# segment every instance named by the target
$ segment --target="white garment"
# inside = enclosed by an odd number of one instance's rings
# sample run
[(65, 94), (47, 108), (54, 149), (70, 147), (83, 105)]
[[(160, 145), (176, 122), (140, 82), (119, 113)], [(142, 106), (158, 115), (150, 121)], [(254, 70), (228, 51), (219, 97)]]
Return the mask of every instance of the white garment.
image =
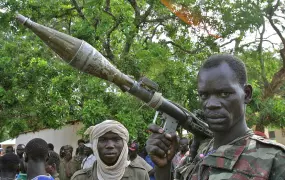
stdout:
[(83, 160), (81, 164), (81, 169), (86, 169), (92, 167), (95, 161), (96, 161), (96, 157), (92, 154), (91, 155), (83, 159)]
[[(118, 180), (122, 178), (124, 174), (125, 170), (125, 169), (130, 163), (127, 158), (128, 158), (128, 147), (127, 143), (129, 140), (129, 135), (128, 131), (122, 124), (117, 121), (111, 120), (106, 120), (101, 123), (94, 126), (89, 127), (84, 134), (89, 134), (90, 141), (92, 145), (92, 148), (94, 153), (97, 158), (97, 171), (98, 179), (101, 180)], [(99, 155), (97, 146), (98, 142), (98, 138), (107, 133), (108, 132), (112, 132), (118, 134), (123, 140), (124, 145), (119, 157), (117, 161), (113, 166), (109, 166), (107, 165), (101, 160)]]

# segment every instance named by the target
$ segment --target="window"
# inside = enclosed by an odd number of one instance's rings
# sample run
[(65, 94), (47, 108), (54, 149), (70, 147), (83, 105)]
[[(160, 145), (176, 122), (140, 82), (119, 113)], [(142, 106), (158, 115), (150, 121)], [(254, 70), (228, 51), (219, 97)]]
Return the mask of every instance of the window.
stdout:
[(275, 131), (269, 131), (269, 138), (271, 139), (275, 139)]

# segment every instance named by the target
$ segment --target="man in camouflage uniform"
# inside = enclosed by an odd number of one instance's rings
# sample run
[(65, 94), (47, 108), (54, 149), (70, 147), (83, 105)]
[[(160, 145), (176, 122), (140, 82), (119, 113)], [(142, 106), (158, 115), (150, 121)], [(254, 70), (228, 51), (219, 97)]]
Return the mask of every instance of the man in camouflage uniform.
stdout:
[(88, 134), (90, 138), (90, 143), (92, 144), (92, 148), (96, 157), (93, 167), (85, 169), (78, 171), (73, 175), (72, 180), (130, 180), (149, 180), (148, 172), (138, 163), (128, 161), (128, 147), (127, 143), (129, 140), (129, 134), (126, 128), (120, 123), (116, 121), (111, 120), (107, 120), (103, 122), (94, 126), (89, 127), (84, 134)]
[[(205, 146), (201, 150), (193, 161), (177, 169), (179, 175), (176, 179), (222, 180), (220, 179), (244, 180), (248, 179), (261, 180), (277, 180), (285, 179), (285, 146), (256, 135), (246, 126), (245, 109), (245, 105), (250, 102), (252, 95), (252, 87), (247, 84), (246, 70), (244, 65), (240, 60), (233, 56), (229, 55), (215, 55), (208, 58), (200, 70), (198, 76), (198, 91), (207, 123), (214, 134), (214, 138)], [(158, 180), (168, 180), (170, 172), (170, 163), (177, 145), (177, 140), (176, 135), (165, 134), (161, 128), (152, 124), (149, 128), (153, 133), (150, 137), (147, 143), (147, 149), (151, 156), (153, 161), (157, 164), (156, 175)]]

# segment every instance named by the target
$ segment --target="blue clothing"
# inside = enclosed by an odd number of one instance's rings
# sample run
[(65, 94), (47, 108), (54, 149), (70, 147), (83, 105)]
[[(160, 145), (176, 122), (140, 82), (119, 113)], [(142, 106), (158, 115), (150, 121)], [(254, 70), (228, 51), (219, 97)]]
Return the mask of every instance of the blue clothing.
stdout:
[(16, 180), (27, 180), (27, 174), (20, 173), (16, 176)]
[(53, 180), (55, 179), (51, 176), (44, 175), (40, 175), (36, 177), (31, 180)]
[[(151, 166), (152, 166), (153, 169), (155, 165), (151, 159), (149, 155), (148, 154), (145, 158), (145, 161)], [(151, 177), (150, 175), (150, 180), (155, 180), (155, 178), (153, 174)]]

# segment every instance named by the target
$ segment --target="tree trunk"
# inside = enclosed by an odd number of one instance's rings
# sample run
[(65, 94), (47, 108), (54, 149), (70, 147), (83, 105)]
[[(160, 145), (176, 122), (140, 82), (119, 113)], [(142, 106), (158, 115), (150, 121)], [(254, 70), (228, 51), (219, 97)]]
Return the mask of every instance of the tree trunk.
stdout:
[(259, 124), (256, 124), (255, 131), (259, 131), (264, 133), (265, 128), (264, 125), (260, 124), (262, 123), (257, 123)]

